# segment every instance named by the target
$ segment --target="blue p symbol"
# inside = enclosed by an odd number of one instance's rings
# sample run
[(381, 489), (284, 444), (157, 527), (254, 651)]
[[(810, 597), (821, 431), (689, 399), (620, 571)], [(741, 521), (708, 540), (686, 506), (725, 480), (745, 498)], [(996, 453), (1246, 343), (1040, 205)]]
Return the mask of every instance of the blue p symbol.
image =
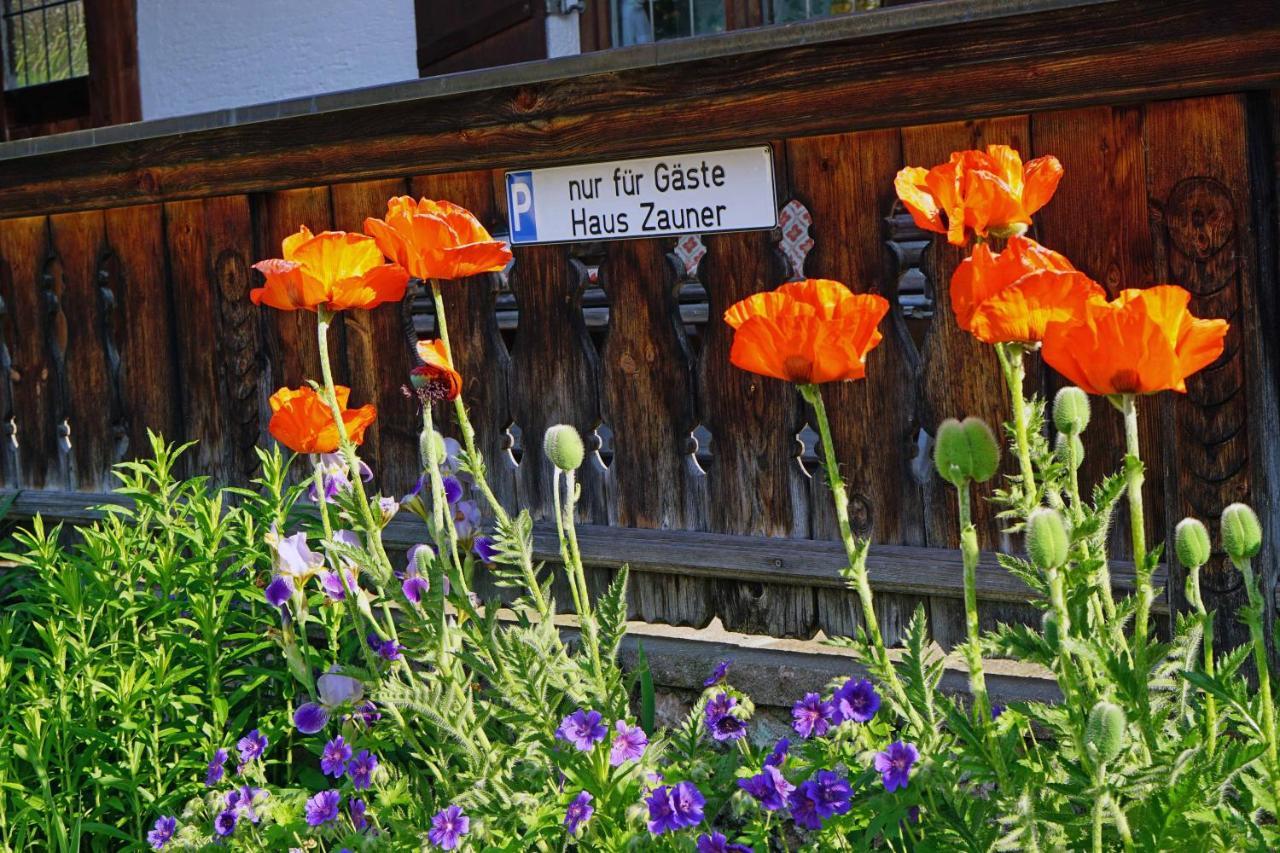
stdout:
[(508, 172), (507, 180), (509, 220), (512, 243), (527, 243), (536, 242), (537, 234), (532, 173), (528, 171), (521, 172)]

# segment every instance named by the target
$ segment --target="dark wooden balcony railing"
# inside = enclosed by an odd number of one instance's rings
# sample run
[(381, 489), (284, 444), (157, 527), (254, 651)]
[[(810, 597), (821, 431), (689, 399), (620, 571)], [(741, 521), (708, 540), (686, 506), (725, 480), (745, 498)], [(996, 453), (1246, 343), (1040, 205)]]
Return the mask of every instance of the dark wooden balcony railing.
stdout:
[[(886, 295), (894, 306), (865, 382), (827, 389), (859, 532), (874, 538), (873, 569), (888, 632), (922, 602), (943, 644), (962, 632), (953, 499), (930, 471), (930, 435), (942, 417), (974, 414), (999, 422), (1008, 414), (993, 354), (955, 327), (945, 289), (960, 253), (913, 231), (894, 208), (892, 177), (904, 164), (933, 165), (957, 149), (998, 142), (1062, 159), (1067, 175), (1034, 234), (1111, 289), (1171, 280), (1191, 289), (1198, 314), (1232, 320), (1227, 355), (1191, 382), (1189, 393), (1144, 400), (1151, 536), (1160, 537), (1185, 513), (1212, 519), (1226, 502), (1252, 499), (1276, 538), (1278, 321), (1276, 142), (1280, 127), (1280, 24), (1268, 2), (949, 0), (832, 20), (444, 77), (372, 91), (0, 145), (0, 486), (23, 491), (18, 508), (73, 517), (110, 487), (109, 466), (144, 449), (146, 428), (199, 441), (187, 469), (228, 483), (252, 477), (271, 390), (319, 373), (311, 318), (251, 306), (252, 261), (277, 254), (280, 238), (299, 227), (357, 229), (395, 193), (457, 200), (501, 231), (501, 169), (768, 142), (775, 149), (779, 206), (812, 221), (773, 232), (704, 236), (705, 254), (692, 272), (672, 239), (518, 249), (511, 273), (448, 285), (446, 299), (469, 404), (500, 496), (545, 515), (549, 499), (540, 436), (549, 423), (574, 422), (596, 448), (583, 475), (584, 548), (601, 576), (627, 561), (635, 566), (631, 606), (645, 619), (793, 636), (849, 632), (856, 618), (839, 581), (834, 519), (812, 459), (813, 430), (793, 388), (732, 369), (722, 311), (736, 299), (801, 274), (822, 275)], [(416, 477), (416, 416), (400, 389), (412, 364), (407, 329), (430, 330), (430, 311), (414, 303), (345, 315), (332, 344), (340, 379), (381, 410), (365, 449), (385, 491), (397, 495)], [(1087, 483), (1120, 464), (1120, 417), (1101, 404), (1088, 434)], [(981, 575), (986, 620), (1025, 618), (1027, 592), (990, 562)], [(1231, 609), (1244, 600), (1234, 571), (1218, 565), (1208, 576), (1216, 606)], [(985, 548), (1015, 547), (986, 509), (977, 518)], [(1031, 381), (1050, 394), (1059, 380), (1036, 363)], [(1274, 584), (1277, 552), (1269, 545), (1263, 572)]]

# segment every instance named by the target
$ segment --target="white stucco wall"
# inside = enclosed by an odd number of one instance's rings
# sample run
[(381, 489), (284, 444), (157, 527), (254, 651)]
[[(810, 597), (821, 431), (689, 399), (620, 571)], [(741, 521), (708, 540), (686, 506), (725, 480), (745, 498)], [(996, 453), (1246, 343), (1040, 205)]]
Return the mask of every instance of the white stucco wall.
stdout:
[(414, 0), (137, 0), (139, 70), (143, 118), (149, 119), (209, 111), (400, 81), (417, 77)]
[(581, 53), (579, 14), (576, 10), (567, 14), (552, 14), (547, 17), (546, 26), (547, 55), (549, 58), (576, 54)]

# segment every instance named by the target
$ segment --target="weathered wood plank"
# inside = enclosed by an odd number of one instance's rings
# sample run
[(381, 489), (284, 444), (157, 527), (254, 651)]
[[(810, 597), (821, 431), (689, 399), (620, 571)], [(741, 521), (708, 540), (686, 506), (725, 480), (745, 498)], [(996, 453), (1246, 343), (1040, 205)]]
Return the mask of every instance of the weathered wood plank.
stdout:
[(55, 373), (61, 376), (59, 421), (65, 421), (69, 431), (62, 437), (71, 446), (59, 448), (69, 465), (64, 476), (69, 487), (97, 491), (111, 484), (110, 467), (119, 457), (112, 432), (113, 421), (118, 415), (118, 386), (108, 364), (106, 348), (108, 331), (98, 279), (104, 246), (104, 220), (101, 212), (54, 215), (50, 220), (52, 260), (46, 291), (56, 297), (58, 308), (51, 316), (52, 346), (64, 355), (62, 366), (55, 355)]
[[(1147, 505), (1161, 504), (1157, 489), (1163, 488), (1166, 530), (1185, 514), (1202, 518), (1216, 534), (1221, 509), (1231, 502), (1258, 498), (1261, 493), (1250, 461), (1249, 373), (1257, 368), (1256, 340), (1275, 331), (1258, 328), (1254, 304), (1257, 279), (1246, 134), (1245, 105), (1241, 95), (1148, 104), (1144, 129), (1152, 233), (1159, 279), (1183, 285), (1193, 294), (1191, 310), (1200, 317), (1224, 317), (1232, 323), (1223, 357), (1187, 381), (1187, 395), (1166, 394), (1162, 443), (1148, 448), (1148, 459), (1162, 461), (1163, 476), (1148, 478)], [(1247, 629), (1229, 616), (1247, 601), (1240, 574), (1220, 554), (1201, 578), (1206, 605), (1220, 612), (1214, 628), (1227, 648), (1247, 640)]]
[(17, 442), (18, 468), (17, 485), (39, 488), (56, 484), (58, 452), (53, 394), (56, 382), (46, 337), (45, 290), (41, 283), (48, 256), (48, 221), (46, 216), (0, 221), (0, 295), (6, 306), (6, 330), (12, 330), (12, 337), (6, 340), (10, 344), (12, 404), (0, 423), (0, 436)]
[[(838, 570), (846, 563), (841, 546), (835, 542), (580, 524), (578, 533), (584, 561), (595, 567), (617, 568), (627, 562), (636, 571), (664, 573), (696, 578), (713, 578), (836, 589), (845, 587)], [(958, 551), (908, 546), (872, 546), (867, 566), (874, 590), (905, 595), (960, 597), (963, 593)], [(105, 493), (34, 490), (20, 492), (12, 510), (16, 518), (28, 518), (39, 512), (49, 518), (81, 523), (98, 517), (92, 507), (125, 502), (121, 496)], [(1025, 605), (1033, 593), (1019, 580), (1001, 568), (994, 554), (983, 552), (977, 571), (977, 587), (981, 601)], [(385, 536), (389, 548), (404, 548), (421, 541), (422, 525), (413, 519), (396, 519), (387, 527)], [(558, 560), (559, 553), (554, 524), (548, 521), (535, 525), (535, 557), (551, 561)], [(1117, 560), (1112, 563), (1112, 584), (1119, 594), (1133, 590), (1133, 563)], [(1157, 567), (1156, 583), (1164, 583), (1165, 566)], [(1152, 609), (1159, 614), (1168, 611), (1162, 602)], [(0, 498), (12, 493), (0, 489)]]
[(186, 472), (210, 476), (216, 484), (245, 483), (256, 471), (259, 464), (253, 451), (266, 434), (265, 354), (260, 309), (250, 303), (252, 239), (249, 202), (246, 196), (230, 196), (197, 201), (169, 203), (164, 208), (168, 268), (172, 291), (178, 374), (182, 379), (178, 396), (186, 437), (199, 443), (185, 455)]
[[(171, 392), (176, 385), (175, 344), (165, 250), (166, 234), (161, 205), (148, 205), (107, 210), (105, 214), (106, 238), (112, 256), (107, 261), (108, 274), (101, 284), (111, 289), (115, 307), (111, 313), (112, 336), (119, 353), (123, 423), (127, 443), (126, 458), (138, 458), (150, 455), (147, 431), (152, 431), (172, 441), (183, 435), (179, 398)], [(200, 336), (207, 346), (211, 329), (205, 326)]]
[[(411, 98), (348, 108), (357, 95), (335, 100), (327, 112), (103, 145), (94, 157), (67, 150), (0, 162), (0, 216), (392, 176), (429, 165), (435, 171), (559, 163), (687, 149), (687, 138), (670, 133), (687, 116), (696, 114), (701, 145), (761, 143), (782, 134), (819, 133), (1006, 114), (1016, 110), (1047, 109), (1236, 90), (1280, 81), (1280, 25), (1268, 0), (1212, 5), (1196, 0), (1129, 0), (1027, 10), (992, 0), (897, 8), (802, 30), (809, 43), (789, 41), (775, 30), (726, 37), (727, 52), (721, 53), (716, 42), (639, 48), (613, 58), (604, 54), (411, 86)], [(654, 66), (645, 50), (673, 59)], [(821, 39), (826, 27), (840, 36), (835, 42)]]

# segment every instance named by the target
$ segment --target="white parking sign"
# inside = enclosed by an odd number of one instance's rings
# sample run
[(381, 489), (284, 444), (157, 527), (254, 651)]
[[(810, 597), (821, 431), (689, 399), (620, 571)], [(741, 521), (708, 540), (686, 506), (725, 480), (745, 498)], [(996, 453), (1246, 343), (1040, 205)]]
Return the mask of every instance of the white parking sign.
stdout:
[(510, 241), (518, 245), (768, 229), (776, 226), (776, 200), (771, 148), (761, 146), (743, 149), (636, 159), (575, 166), (507, 172), (507, 183)]

